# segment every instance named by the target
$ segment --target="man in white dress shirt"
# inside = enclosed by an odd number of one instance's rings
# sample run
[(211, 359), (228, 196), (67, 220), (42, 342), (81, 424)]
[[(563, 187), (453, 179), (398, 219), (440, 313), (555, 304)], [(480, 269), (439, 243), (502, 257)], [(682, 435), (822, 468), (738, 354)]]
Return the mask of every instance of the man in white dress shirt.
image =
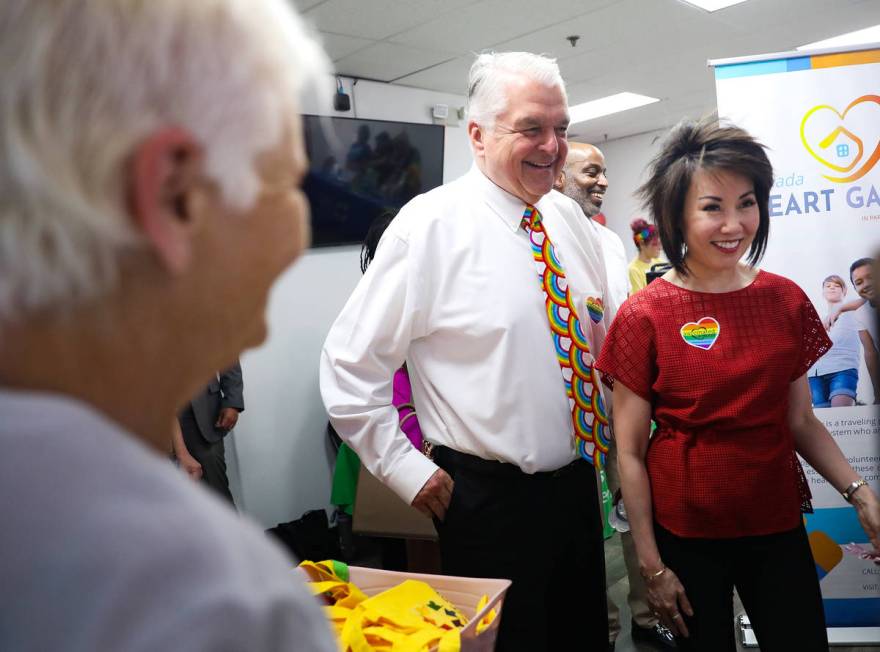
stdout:
[(297, 111), (303, 86), (320, 87), (329, 67), (324, 53), (285, 0), (149, 0), (5, 0), (0, 6), (0, 58), (4, 63), (0, 108), (0, 451), (0, 650), (22, 652), (281, 650), (335, 651), (339, 648), (318, 603), (292, 570), (292, 562), (261, 530), (173, 467), (168, 458), (176, 412), (216, 371), (265, 338), (265, 301), (274, 280), (308, 241), (308, 208), (298, 186), (307, 167)]
[[(480, 54), (472, 67), (469, 82), (468, 132), (476, 163), (465, 176), (410, 201), (386, 230), (372, 263), (328, 334), (321, 360), (321, 392), (334, 426), (370, 471), (407, 501), (435, 519), (440, 540), (443, 569), (446, 574), (511, 578), (514, 583), (505, 601), (498, 650), (564, 649), (574, 637), (587, 649), (604, 649), (608, 642), (601, 529), (594, 469), (576, 455), (571, 411), (528, 235), (521, 223), (529, 205), (540, 211), (545, 230), (563, 263), (571, 298), (594, 354), (601, 345), (614, 299), (608, 294), (598, 238), (585, 222), (577, 204), (551, 189), (567, 154), (568, 109), (564, 86), (554, 60), (527, 53)], [(397, 413), (391, 404), (393, 372), (406, 360), (421, 428), (434, 450), (433, 460), (414, 449), (397, 425)], [(587, 301), (600, 308), (587, 317)]]
[[(593, 219), (601, 210), (608, 184), (606, 164), (603, 152), (592, 144), (570, 142), (567, 159), (555, 185), (556, 189), (577, 202), (583, 211), (589, 225), (596, 231), (601, 243), (609, 291), (615, 298), (615, 302), (618, 306), (626, 300), (629, 288), (628, 263), (623, 243), (618, 235), (609, 228)], [(631, 632), (634, 640), (650, 644), (660, 649), (674, 649), (676, 645), (671, 632), (663, 626), (653, 614), (647, 602), (646, 586), (639, 570), (638, 561), (631, 533), (626, 531), (620, 535), (629, 584), (627, 600), (632, 613)], [(609, 488), (612, 493), (616, 493), (620, 486), (617, 462), (616, 445), (612, 439), (607, 459), (606, 470)], [(608, 595), (609, 647), (613, 649), (621, 629), (620, 610)]]

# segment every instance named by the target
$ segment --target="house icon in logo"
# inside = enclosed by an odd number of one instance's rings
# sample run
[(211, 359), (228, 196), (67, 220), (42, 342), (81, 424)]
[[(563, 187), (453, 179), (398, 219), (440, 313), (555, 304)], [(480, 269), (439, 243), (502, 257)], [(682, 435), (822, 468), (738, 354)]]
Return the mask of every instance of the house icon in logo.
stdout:
[(839, 171), (845, 171), (851, 168), (852, 164), (860, 157), (861, 150), (863, 146), (860, 140), (846, 128), (842, 126), (839, 126), (818, 143), (820, 148), (827, 152), (827, 160), (834, 160), (836, 167)]

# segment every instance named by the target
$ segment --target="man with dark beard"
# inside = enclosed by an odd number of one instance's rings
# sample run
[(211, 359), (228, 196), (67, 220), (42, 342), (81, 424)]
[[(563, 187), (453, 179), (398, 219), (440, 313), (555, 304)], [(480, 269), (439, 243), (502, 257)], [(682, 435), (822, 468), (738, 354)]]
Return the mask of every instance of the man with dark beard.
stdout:
[(570, 142), (569, 149), (564, 168), (555, 187), (577, 202), (581, 207), (587, 217), (592, 218), (600, 212), (608, 183), (606, 175), (605, 159), (603, 153), (593, 145), (584, 143)]

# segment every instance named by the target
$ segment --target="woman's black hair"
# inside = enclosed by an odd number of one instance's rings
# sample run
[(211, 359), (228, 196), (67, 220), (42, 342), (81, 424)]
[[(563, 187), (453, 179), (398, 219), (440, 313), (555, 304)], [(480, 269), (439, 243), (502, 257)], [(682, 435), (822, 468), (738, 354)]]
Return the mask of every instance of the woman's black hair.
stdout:
[(399, 210), (395, 208), (389, 208), (382, 211), (372, 222), (368, 230), (361, 248), (360, 261), (360, 266), (362, 273), (365, 273), (367, 268), (374, 258), (377, 247), (382, 235)]
[(664, 251), (670, 263), (682, 275), (687, 275), (685, 237), (683, 224), (685, 200), (697, 170), (726, 171), (741, 174), (753, 182), (760, 219), (747, 259), (749, 265), (754, 266), (759, 262), (765, 252), (769, 235), (769, 195), (773, 182), (773, 170), (763, 145), (741, 128), (720, 122), (714, 115), (698, 121), (683, 121), (673, 128), (657, 156), (650, 162), (648, 179), (636, 192), (652, 215), (653, 221), (657, 226)]

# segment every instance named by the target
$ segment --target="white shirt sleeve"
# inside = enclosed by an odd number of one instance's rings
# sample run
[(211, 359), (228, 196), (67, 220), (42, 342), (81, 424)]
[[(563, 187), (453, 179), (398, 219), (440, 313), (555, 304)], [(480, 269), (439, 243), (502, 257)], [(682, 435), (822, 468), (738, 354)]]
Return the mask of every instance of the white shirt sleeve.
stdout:
[(392, 403), (394, 372), (405, 362), (410, 342), (424, 334), (429, 297), (424, 286), (424, 277), (414, 263), (417, 259), (407, 241), (391, 225), (382, 238), (373, 261), (331, 328), (324, 345), (320, 362), (320, 390), (332, 424), (339, 434), (358, 454), (365, 467), (409, 504), (438, 467), (413, 446), (399, 427), (398, 414)]
[(628, 266), (624, 245), (619, 236), (612, 230), (597, 223), (606, 269), (608, 294), (612, 300), (609, 306), (609, 316), (612, 321), (619, 308), (627, 298), (630, 286)]

